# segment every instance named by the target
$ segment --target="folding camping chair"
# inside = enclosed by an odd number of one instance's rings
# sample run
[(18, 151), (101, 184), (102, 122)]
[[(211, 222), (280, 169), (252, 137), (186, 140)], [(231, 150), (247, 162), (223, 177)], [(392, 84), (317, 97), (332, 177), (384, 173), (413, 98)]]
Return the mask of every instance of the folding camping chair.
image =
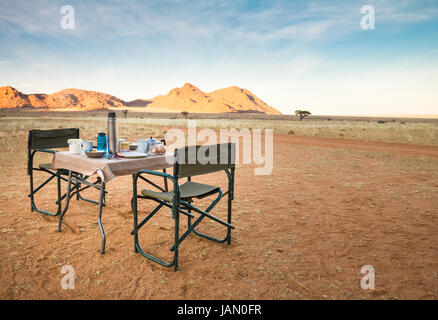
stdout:
[[(38, 167), (34, 167), (34, 157), (37, 152), (55, 154), (55, 151), (51, 149), (68, 147), (67, 143), (68, 139), (79, 139), (79, 128), (68, 128), (66, 129), (40, 130), (30, 130), (28, 137), (28, 174), (30, 177), (30, 192), (29, 196), (31, 200), (31, 211), (36, 211), (40, 213), (52, 216), (56, 216), (60, 214), (62, 201), (66, 196), (66, 194), (61, 195), (61, 181), (67, 181), (66, 175), (68, 175), (68, 171), (60, 169), (54, 170), (51, 163), (41, 163)], [(56, 177), (57, 185), (57, 199), (56, 203), (57, 207), (57, 212), (51, 212), (39, 209), (35, 203), (35, 194), (50, 182), (50, 181)], [(81, 188), (81, 184), (77, 183), (71, 190), (71, 198), (75, 193), (78, 200), (82, 200), (97, 204), (99, 203), (93, 200), (87, 199), (82, 196), (80, 192), (88, 188), (88, 186)], [(50, 176), (36, 188), (34, 186), (34, 171), (41, 171), (49, 174)], [(86, 175), (84, 179), (89, 178)]]
[[(174, 266), (174, 270), (178, 270), (178, 246), (192, 232), (196, 235), (218, 243), (231, 243), (231, 230), (235, 228), (231, 223), (232, 202), (234, 195), (235, 143), (222, 144), (206, 146), (189, 146), (175, 150), (175, 163), (173, 169), (173, 176), (167, 173), (149, 170), (141, 170), (133, 175), (133, 197), (132, 201), (134, 220), (134, 228), (131, 233), (134, 237), (134, 252), (139, 253), (143, 256), (161, 265), (168, 267)], [(175, 223), (174, 236), (174, 243), (170, 250), (174, 252), (172, 262), (166, 262), (142, 250), (138, 240), (138, 231), (164, 206), (172, 209), (172, 217)], [(147, 189), (142, 190), (141, 194), (137, 194), (137, 180), (143, 173), (168, 178), (173, 184), (173, 191), (168, 191), (158, 187), (159, 191), (155, 191)], [(220, 187), (193, 182), (191, 177), (224, 170), (228, 179), (228, 190), (223, 194)], [(227, 231), (225, 238), (219, 239), (199, 232), (195, 229), (204, 218), (208, 218), (226, 227)], [(157, 207), (138, 224), (138, 198), (153, 200), (158, 203)], [(228, 209), (227, 222), (213, 216), (210, 212), (223, 197), (228, 194)], [(204, 211), (192, 204), (194, 198), (201, 199), (216, 194), (218, 195)], [(179, 213), (188, 217), (188, 223), (187, 230), (179, 237)], [(188, 178), (186, 183), (178, 185), (179, 178)], [(193, 216), (192, 211), (201, 215), (192, 223)], [(200, 158), (200, 154), (205, 155)]]

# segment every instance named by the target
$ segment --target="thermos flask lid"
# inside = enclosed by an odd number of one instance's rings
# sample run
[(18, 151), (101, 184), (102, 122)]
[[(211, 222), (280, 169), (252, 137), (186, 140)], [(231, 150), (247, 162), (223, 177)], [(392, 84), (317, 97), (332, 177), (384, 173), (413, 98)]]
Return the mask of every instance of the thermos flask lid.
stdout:
[(99, 132), (98, 135), (99, 136), (101, 137), (107, 135), (103, 132)]
[(116, 113), (114, 112), (109, 112), (108, 115), (108, 117), (115, 118), (116, 117)]

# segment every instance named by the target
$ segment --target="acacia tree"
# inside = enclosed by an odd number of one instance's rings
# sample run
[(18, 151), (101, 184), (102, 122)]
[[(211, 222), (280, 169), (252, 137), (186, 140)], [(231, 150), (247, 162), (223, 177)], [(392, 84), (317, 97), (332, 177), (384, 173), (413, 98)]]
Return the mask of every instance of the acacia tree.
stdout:
[(302, 121), (302, 120), (312, 114), (308, 111), (300, 110), (296, 110), (295, 113), (296, 116), (298, 116), (300, 121)]
[(126, 109), (124, 110), (122, 110), (122, 111), (124, 118), (126, 118), (128, 113), (128, 110)]
[(183, 118), (187, 118), (187, 117), (189, 113), (190, 112), (184, 111), (181, 112), (181, 114), (185, 117)]

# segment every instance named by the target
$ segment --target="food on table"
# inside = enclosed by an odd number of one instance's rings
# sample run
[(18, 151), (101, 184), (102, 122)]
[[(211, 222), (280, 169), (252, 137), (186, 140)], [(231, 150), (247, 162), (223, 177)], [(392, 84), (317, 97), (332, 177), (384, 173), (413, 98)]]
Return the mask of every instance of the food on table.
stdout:
[(125, 152), (130, 150), (130, 144), (126, 142), (120, 142), (119, 145), (119, 151), (121, 152)]
[(151, 147), (151, 150), (152, 154), (165, 154), (166, 152), (166, 147), (165, 145), (160, 143), (161, 144), (156, 144)]
[(138, 145), (137, 143), (130, 143), (130, 150), (132, 151), (137, 149)]

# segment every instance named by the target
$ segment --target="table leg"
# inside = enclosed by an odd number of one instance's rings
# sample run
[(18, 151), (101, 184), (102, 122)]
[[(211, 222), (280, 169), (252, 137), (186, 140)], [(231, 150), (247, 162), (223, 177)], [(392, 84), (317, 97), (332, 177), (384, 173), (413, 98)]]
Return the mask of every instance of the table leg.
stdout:
[(63, 217), (68, 209), (70, 197), (71, 188), (72, 172), (73, 171), (69, 170), (68, 181), (67, 191), (66, 196), (66, 203), (64, 208), (59, 216), (58, 221), (58, 232), (61, 232), (61, 228), (62, 222)]
[(99, 199), (98, 216), (98, 222), (102, 237), (101, 250), (101, 254), (104, 254), (105, 252), (106, 237), (101, 219), (102, 215), (102, 211), (104, 203), (105, 189), (105, 182), (101, 181), (100, 186), (100, 195)]

